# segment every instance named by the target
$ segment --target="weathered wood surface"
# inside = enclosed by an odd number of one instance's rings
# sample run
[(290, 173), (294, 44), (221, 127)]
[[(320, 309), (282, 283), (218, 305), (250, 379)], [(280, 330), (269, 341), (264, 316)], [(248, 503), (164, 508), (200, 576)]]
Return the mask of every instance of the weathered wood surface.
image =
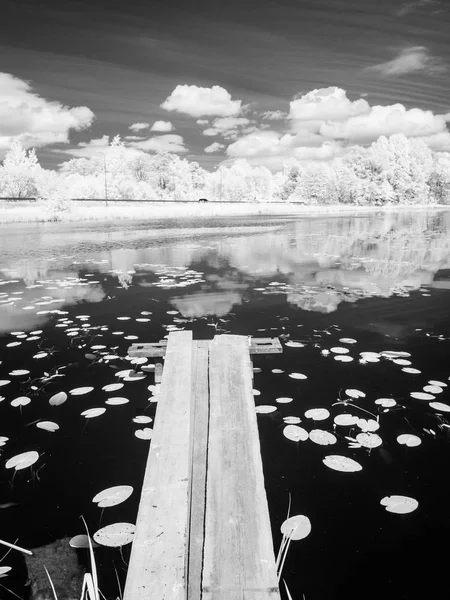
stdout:
[(209, 357), (210, 341), (196, 341), (194, 345), (194, 364), (193, 395), (191, 407), (191, 444), (190, 448), (191, 460), (190, 491), (189, 547), (187, 568), (188, 580), (188, 600), (201, 600), (201, 583), (203, 562), (204, 528), (206, 501), (206, 480), (209, 422)]
[[(164, 357), (166, 352), (167, 343), (165, 339), (155, 343), (133, 343), (128, 349), (128, 355), (134, 357)], [(250, 354), (264, 354), (281, 353), (283, 349), (281, 344), (278, 338), (252, 338), (250, 340), (249, 350)], [(238, 336), (247, 339), (245, 336)]]
[(204, 557), (201, 600), (280, 600), (275, 569), (275, 562), (262, 465), (252, 386), (252, 369), (247, 338), (240, 336), (220, 335), (211, 342), (209, 371), (210, 379), (210, 414), (208, 450)]
[(124, 600), (186, 600), (186, 559), (188, 543), (189, 489), (190, 465), (189, 447), (190, 441), (190, 417), (192, 386), (192, 331), (169, 334), (164, 370), (153, 433), (144, 480), (124, 596)]

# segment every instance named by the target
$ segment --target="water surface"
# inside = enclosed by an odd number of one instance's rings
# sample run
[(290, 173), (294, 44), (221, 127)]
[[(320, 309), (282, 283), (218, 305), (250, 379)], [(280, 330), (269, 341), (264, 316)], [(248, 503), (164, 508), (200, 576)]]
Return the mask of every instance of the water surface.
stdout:
[[(279, 336), (285, 348), (282, 355), (255, 357), (255, 404), (276, 406), (276, 412), (258, 415), (267, 492), (276, 550), (281, 540), (279, 529), (291, 502), (290, 515), (303, 514), (310, 518), (313, 530), (306, 539), (292, 543), (283, 573), (294, 600), (332, 600), (368, 598), (401, 599), (445, 597), (446, 539), (449, 532), (449, 413), (442, 406), (411, 398), (410, 392), (421, 392), (430, 380), (444, 383), (433, 401), (448, 405), (450, 330), (450, 211), (399, 212), (312, 218), (267, 217), (158, 222), (8, 225), (0, 230), (0, 381), (10, 381), (0, 388), (0, 435), (9, 438), (0, 449), (0, 538), (31, 548), (83, 533), (82, 514), (92, 532), (115, 521), (135, 522), (149, 442), (135, 437), (137, 415), (155, 416), (151, 373), (111, 394), (101, 387), (119, 381), (115, 372), (133, 367), (125, 358), (129, 345), (135, 341), (157, 342), (174, 329), (192, 329), (196, 339), (212, 338), (216, 333), (233, 333), (264, 337)], [(382, 445), (373, 449), (349, 447), (362, 428), (335, 426), (333, 418), (343, 412), (378, 421)], [(117, 597), (113, 564), (124, 581), (129, 548), (122, 552), (98, 549), (102, 589), (107, 598)], [(306, 432), (315, 428), (334, 433), (338, 443), (328, 446), (292, 441), (284, 437), (285, 417), (297, 416)], [(134, 494), (122, 504), (101, 511), (91, 500), (103, 488), (124, 484), (134, 486)], [(24, 572), (19, 553), (10, 553), (0, 564), (15, 567), (0, 583), (23, 596)], [(406, 495), (420, 502), (416, 511), (403, 515), (387, 512), (379, 501), (390, 495)], [(357, 473), (331, 471), (321, 460), (330, 453), (354, 458), (363, 468)], [(16, 471), (4, 467), (9, 458), (34, 449), (41, 454), (32, 468)], [(49, 406), (51, 395), (89, 385), (95, 389), (86, 395), (72, 396), (61, 406)], [(312, 408), (327, 408), (331, 417), (315, 423), (303, 413)], [(407, 448), (395, 439), (404, 432), (420, 437), (420, 446)], [(56, 421), (60, 429), (52, 433), (35, 427), (37, 421)], [(100, 406), (108, 410), (97, 418), (85, 419), (80, 412)], [(366, 396), (343, 404), (347, 388), (361, 390)], [(126, 397), (130, 402), (118, 406), (104, 404), (112, 396)], [(374, 402), (380, 398), (395, 398), (396, 406), (386, 409)], [(334, 348), (347, 348), (352, 361), (342, 362)], [(19, 396), (30, 397), (31, 403), (17, 408), (10, 403)], [(360, 352), (379, 353), (379, 362), (368, 362)], [(380, 354), (385, 351), (404, 353), (399, 357)], [(293, 398), (291, 403), (277, 403), (280, 397)], [(292, 372), (306, 375), (305, 379), (292, 379)], [(10, 375), (18, 370), (30, 371), (25, 375)]]

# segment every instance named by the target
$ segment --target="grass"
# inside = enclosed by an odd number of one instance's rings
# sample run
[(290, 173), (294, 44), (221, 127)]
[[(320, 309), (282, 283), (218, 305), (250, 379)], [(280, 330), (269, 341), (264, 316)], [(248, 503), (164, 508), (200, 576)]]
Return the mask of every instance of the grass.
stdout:
[(0, 204), (0, 224), (12, 223), (47, 222), (109, 221), (113, 220), (181, 218), (195, 218), (237, 216), (272, 215), (277, 216), (288, 215), (309, 216), (333, 214), (364, 213), (381, 211), (413, 210), (418, 209), (437, 208), (444, 209), (450, 207), (437, 204), (408, 206), (399, 205), (373, 206), (360, 206), (341, 204), (316, 206), (285, 203), (227, 203), (211, 202), (207, 203), (153, 202), (142, 202), (136, 203), (124, 201), (118, 201), (110, 202), (107, 207), (104, 203), (85, 201), (81, 202), (73, 201), (68, 206), (68, 210), (55, 210), (49, 204), (41, 203), (33, 203), (10, 205)]

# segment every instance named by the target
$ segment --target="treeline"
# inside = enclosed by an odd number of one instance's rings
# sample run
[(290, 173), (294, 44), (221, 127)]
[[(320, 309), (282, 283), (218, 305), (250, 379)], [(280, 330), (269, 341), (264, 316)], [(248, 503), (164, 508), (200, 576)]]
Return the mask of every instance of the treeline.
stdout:
[(252, 166), (243, 158), (228, 166), (222, 165), (212, 172), (206, 171), (196, 162), (168, 153), (145, 154), (130, 149), (116, 136), (103, 156), (99, 153), (91, 158), (75, 158), (62, 164), (59, 171), (44, 169), (40, 166), (34, 150), (25, 151), (19, 142), (14, 142), (0, 167), (0, 197), (35, 197), (63, 210), (73, 198), (93, 199), (97, 198), (151, 200), (195, 200), (203, 197), (211, 201), (223, 200), (237, 202), (297, 202), (320, 205), (342, 203), (359, 205), (412, 204), (450, 204), (450, 152), (433, 152), (422, 140), (398, 134), (389, 138), (381, 137), (368, 148), (354, 147), (341, 157), (329, 162), (301, 162), (289, 159), (282, 170), (274, 174), (263, 166)]

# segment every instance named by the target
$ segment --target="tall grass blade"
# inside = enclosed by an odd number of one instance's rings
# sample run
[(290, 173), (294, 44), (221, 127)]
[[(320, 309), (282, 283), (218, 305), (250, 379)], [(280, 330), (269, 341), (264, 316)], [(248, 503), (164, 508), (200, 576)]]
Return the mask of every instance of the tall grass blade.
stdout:
[(49, 573), (46, 567), (44, 565), (44, 569), (46, 573), (50, 583), (55, 600), (58, 600), (55, 588), (54, 589), (54, 585)]
[[(94, 553), (91, 540), (90, 533), (87, 526), (86, 521), (82, 515), (82, 519), (85, 526), (88, 538), (92, 575), (90, 573), (89, 575), (93, 590), (92, 600), (100, 600), (98, 589), (98, 578), (96, 565)], [(87, 588), (89, 592), (90, 587), (89, 583), (87, 583)]]

